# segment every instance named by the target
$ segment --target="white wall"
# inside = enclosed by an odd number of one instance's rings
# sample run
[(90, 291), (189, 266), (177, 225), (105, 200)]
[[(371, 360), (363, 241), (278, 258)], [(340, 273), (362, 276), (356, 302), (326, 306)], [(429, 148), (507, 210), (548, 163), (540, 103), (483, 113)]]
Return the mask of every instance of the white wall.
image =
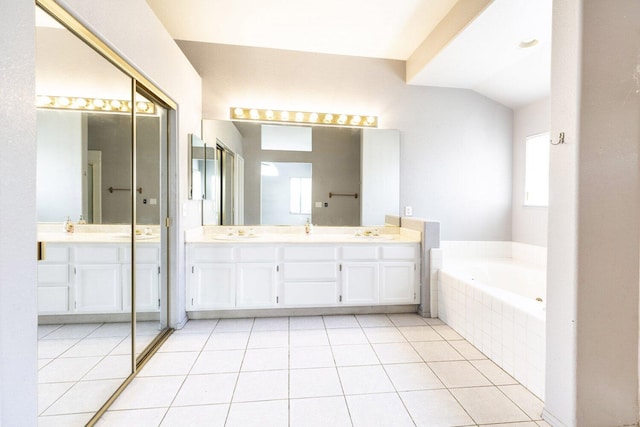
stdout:
[(188, 133), (199, 135), (201, 130), (202, 94), (200, 77), (144, 0), (113, 0), (106, 2), (89, 2), (82, 0), (60, 0), (59, 2), (90, 28), (120, 54), (152, 81), (179, 105), (174, 132), (177, 136), (178, 146), (170, 149), (175, 160), (171, 165), (169, 173), (178, 184), (177, 188), (169, 188), (170, 216), (174, 218), (174, 226), (170, 233), (178, 251), (173, 253), (170, 262), (174, 286), (170, 298), (175, 303), (171, 312), (171, 323), (174, 325), (185, 320), (186, 313), (185, 307), (184, 236), (183, 230), (200, 224), (200, 213), (199, 204), (188, 202)]
[(551, 108), (551, 135), (565, 132), (565, 144), (552, 147), (548, 245), (547, 312), (547, 361), (545, 417), (555, 426), (617, 426), (638, 424), (638, 318), (639, 288), (640, 183), (638, 166), (640, 131), (640, 97), (638, 89), (638, 34), (640, 30), (640, 4), (635, 0), (620, 0), (613, 2), (555, 0), (553, 7), (553, 30)]
[(513, 241), (521, 243), (547, 247), (547, 223), (548, 207), (542, 207), (524, 206), (525, 155), (525, 143), (527, 137), (533, 135), (549, 131), (550, 123), (550, 98), (544, 98), (514, 111), (513, 138), (513, 151), (512, 230)]
[(0, 140), (2, 144), (2, 153), (0, 157), (0, 276), (0, 426), (35, 426), (37, 411), (37, 360), (36, 347), (37, 331), (35, 242), (36, 238), (36, 197), (35, 193), (36, 171), (36, 115), (34, 103), (35, 95), (35, 58), (34, 3), (26, 1), (2, 1), (0, 5), (0, 90), (3, 99), (0, 103)]
[(415, 216), (441, 221), (442, 238), (450, 240), (511, 240), (511, 214), (512, 110), (469, 90), (409, 86), (404, 83), (405, 64), (401, 61), (318, 54), (180, 41), (180, 45), (203, 78), (203, 116), (208, 119), (228, 120), (230, 106), (266, 108), (281, 108), (305, 111), (326, 111), (378, 115), (380, 128), (399, 129), (401, 133), (400, 206), (411, 205)]

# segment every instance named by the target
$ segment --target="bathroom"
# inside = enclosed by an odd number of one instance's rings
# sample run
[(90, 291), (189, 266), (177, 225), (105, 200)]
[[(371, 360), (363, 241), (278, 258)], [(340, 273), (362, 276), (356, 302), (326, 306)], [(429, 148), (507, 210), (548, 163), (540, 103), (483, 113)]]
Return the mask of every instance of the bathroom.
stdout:
[[(402, 62), (339, 57), (308, 58), (301, 53), (294, 61), (295, 71), (285, 67), (275, 76), (264, 69), (265, 86), (252, 92), (277, 104), (285, 100), (292, 105), (302, 105), (311, 97), (319, 108), (339, 92), (346, 109), (359, 112), (376, 105), (381, 119), (380, 127), (402, 129), (401, 182), (400, 206), (411, 206), (418, 216), (442, 221), (443, 240), (512, 241), (544, 246), (545, 209), (518, 209), (517, 175), (522, 172), (522, 164), (513, 160), (521, 154), (515, 146), (516, 138), (550, 130), (555, 141), (561, 131), (566, 133), (568, 143), (578, 126), (554, 100), (513, 111), (472, 91), (404, 86)], [(606, 273), (602, 264), (621, 265), (611, 262), (613, 254), (621, 255), (608, 244), (583, 247), (587, 258), (574, 258), (575, 233), (594, 233), (593, 239), (607, 243), (606, 232), (613, 236), (632, 255), (638, 246), (624, 238), (634, 228), (633, 211), (624, 200), (635, 200), (636, 183), (607, 175), (609, 186), (592, 188), (594, 195), (609, 201), (605, 206), (580, 199), (571, 183), (590, 183), (589, 176), (577, 176), (570, 170), (556, 172), (551, 200), (556, 202), (549, 211), (549, 283), (576, 281), (560, 262), (570, 262), (593, 274), (586, 284), (588, 292), (579, 295), (586, 303), (580, 314), (614, 312), (611, 321), (633, 319), (638, 307), (630, 307), (628, 300), (612, 300), (611, 292), (602, 292), (592, 280), (609, 280), (613, 276), (627, 295), (637, 296), (637, 279), (634, 290), (629, 284), (628, 258), (624, 269)], [(175, 45), (157, 48), (176, 61), (150, 59), (124, 38), (123, 22), (110, 22), (109, 13), (100, 14), (77, 2), (65, 2), (129, 57), (138, 58), (139, 66), (156, 79), (163, 89), (172, 94), (181, 107), (178, 156), (182, 164), (187, 163), (188, 133), (199, 133), (202, 118), (227, 118), (230, 93), (242, 94), (244, 67), (234, 68), (234, 60), (242, 56), (228, 46), (202, 46), (197, 43), (182, 42), (181, 48), (188, 53), (199, 73), (188, 65)], [(3, 194), (23, 212), (35, 211), (34, 203), (20, 194), (33, 188), (35, 164), (23, 168), (3, 163), (11, 178), (19, 178), (20, 188), (2, 187)], [(561, 360), (548, 375), (550, 379), (573, 366), (570, 348), (561, 342), (568, 337), (562, 304), (547, 306), (547, 312), (562, 332), (551, 343)], [(179, 216), (182, 229), (197, 227), (200, 221), (199, 203), (187, 200), (186, 170), (180, 174), (180, 203), (173, 207), (172, 216)], [(627, 231), (617, 229), (614, 224), (603, 227), (589, 227), (599, 220), (588, 216), (577, 231), (571, 228), (576, 199), (581, 201), (581, 209), (596, 214), (601, 211), (624, 221)], [(8, 223), (10, 242), (21, 242), (25, 235), (33, 237), (33, 225), (3, 211), (3, 233)], [(571, 410), (563, 399), (572, 400), (572, 393), (554, 382), (546, 400), (556, 414)], [(25, 261), (32, 245), (18, 245), (9, 258), (26, 271), (35, 271), (35, 261)], [(597, 389), (598, 376), (591, 379), (580, 365), (572, 381), (582, 390)], [(530, 115), (554, 117), (548, 129), (518, 126), (519, 119), (528, 122)], [(33, 326), (35, 307), (27, 308), (23, 314), (6, 310), (7, 321), (19, 320)], [(587, 320), (583, 326), (609, 346), (619, 346), (615, 337), (604, 336), (596, 325)], [(212, 54), (226, 60), (216, 64), (216, 77), (197, 61)], [(623, 378), (633, 376), (626, 365), (611, 369), (626, 392), (631, 386)], [(283, 52), (256, 52), (264, 65), (276, 60), (288, 61)], [(325, 70), (330, 69), (329, 64), (353, 70), (353, 74), (341, 72), (339, 88)], [(143, 2), (132, 7), (139, 17), (148, 17), (151, 28), (159, 29), (159, 23), (152, 18)], [(558, 301), (574, 300), (575, 289), (569, 285), (556, 288)], [(606, 361), (606, 357), (578, 339), (575, 345), (580, 351)], [(27, 349), (21, 363), (8, 356), (9, 366), (29, 366), (36, 356)], [(33, 349), (33, 333), (27, 333), (15, 342), (20, 348)], [(565, 150), (552, 157), (552, 172), (554, 162), (569, 163), (576, 158)], [(622, 126), (607, 137), (626, 142), (628, 127)], [(26, 40), (15, 47), (22, 52), (30, 52), (28, 29), (20, 29)], [(30, 299), (34, 296), (23, 288), (7, 287), (7, 292)], [(11, 56), (28, 71), (33, 65), (19, 53)], [(176, 278), (175, 296), (178, 301), (184, 291), (183, 282)], [(174, 79), (164, 75), (167, 68), (188, 78)], [(14, 108), (32, 117), (24, 103), (17, 101)], [(630, 190), (621, 195), (626, 199), (614, 197), (616, 185)], [(35, 147), (21, 147), (18, 155), (33, 155)], [(624, 340), (635, 331), (635, 337), (627, 340), (637, 342), (637, 321), (630, 332), (625, 331)], [(32, 136), (35, 131), (30, 119), (23, 119), (23, 124)], [(576, 82), (567, 68), (556, 75)], [(622, 345), (626, 360), (634, 359), (628, 345)], [(233, 98), (235, 106), (249, 102), (249, 94), (244, 98)], [(575, 96), (574, 86), (566, 82), (562, 89)], [(319, 82), (317, 92), (308, 87), (306, 80)], [(36, 412), (27, 397), (25, 412)], [(179, 320), (184, 310), (178, 306), (173, 314)], [(26, 384), (16, 395), (31, 394)], [(295, 79), (294, 71), (314, 78)], [(18, 15), (27, 23), (31, 10)], [(596, 141), (586, 147), (597, 153)], [(604, 299), (608, 303), (599, 307), (596, 302)], [(568, 5), (564, 5), (566, 13), (574, 12)], [(25, 137), (23, 131), (16, 131), (14, 135)], [(504, 167), (495, 168), (496, 158)], [(178, 271), (185, 267), (177, 260)], [(451, 193), (461, 196), (451, 201)]]

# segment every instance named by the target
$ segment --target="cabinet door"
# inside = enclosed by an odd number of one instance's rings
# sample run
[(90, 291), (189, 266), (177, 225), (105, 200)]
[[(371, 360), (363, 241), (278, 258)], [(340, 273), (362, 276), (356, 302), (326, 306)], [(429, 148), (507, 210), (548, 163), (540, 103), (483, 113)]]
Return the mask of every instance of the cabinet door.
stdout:
[(187, 310), (202, 310), (224, 308), (231, 308), (235, 307), (235, 264), (229, 263), (199, 263), (191, 266), (191, 272), (187, 289)]
[(273, 307), (278, 304), (276, 274), (276, 264), (270, 263), (239, 263), (238, 268), (237, 295), (237, 307)]
[(79, 265), (75, 266), (75, 312), (88, 313), (105, 313), (122, 312), (122, 289), (119, 264), (104, 264), (100, 265)]
[(390, 262), (381, 264), (381, 284), (380, 303), (408, 303), (410, 304), (417, 303), (416, 286), (416, 264), (412, 262)]
[(379, 299), (379, 272), (378, 263), (374, 262), (351, 262), (342, 264), (342, 303), (350, 305), (378, 304)]
[[(137, 312), (155, 312), (159, 311), (159, 266), (156, 264), (136, 264), (136, 308)], [(124, 264), (122, 281), (123, 285), (123, 307), (125, 312), (130, 312), (131, 308), (131, 267)]]

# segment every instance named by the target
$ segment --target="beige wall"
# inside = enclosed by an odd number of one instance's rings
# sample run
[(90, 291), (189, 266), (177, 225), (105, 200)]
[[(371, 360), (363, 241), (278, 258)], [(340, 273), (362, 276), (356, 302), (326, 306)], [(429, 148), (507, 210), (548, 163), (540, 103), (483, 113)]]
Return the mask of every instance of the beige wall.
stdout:
[(405, 65), (400, 61), (306, 53), (179, 41), (181, 47), (203, 78), (203, 116), (207, 119), (228, 119), (230, 106), (298, 109), (305, 111), (327, 111), (379, 115), (381, 128), (399, 129), (401, 133), (400, 206), (411, 205), (415, 216), (441, 221), (443, 238), (451, 240), (511, 240), (511, 212), (512, 110), (469, 90), (409, 86), (405, 84)]

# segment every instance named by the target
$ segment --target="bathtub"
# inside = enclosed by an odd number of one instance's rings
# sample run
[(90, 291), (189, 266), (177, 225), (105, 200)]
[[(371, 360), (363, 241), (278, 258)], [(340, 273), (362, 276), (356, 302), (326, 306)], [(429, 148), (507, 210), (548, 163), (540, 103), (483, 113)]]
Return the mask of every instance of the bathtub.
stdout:
[(449, 248), (444, 243), (441, 260), (434, 262), (438, 268), (437, 279), (436, 301), (432, 301), (432, 312), (454, 329), (483, 353), (540, 398), (544, 400), (546, 267), (539, 261), (545, 257), (540, 255), (535, 247), (508, 242), (495, 242), (501, 249), (492, 253), (497, 256), (486, 257), (487, 251), (480, 250), (475, 255), (455, 250), (455, 245)]

